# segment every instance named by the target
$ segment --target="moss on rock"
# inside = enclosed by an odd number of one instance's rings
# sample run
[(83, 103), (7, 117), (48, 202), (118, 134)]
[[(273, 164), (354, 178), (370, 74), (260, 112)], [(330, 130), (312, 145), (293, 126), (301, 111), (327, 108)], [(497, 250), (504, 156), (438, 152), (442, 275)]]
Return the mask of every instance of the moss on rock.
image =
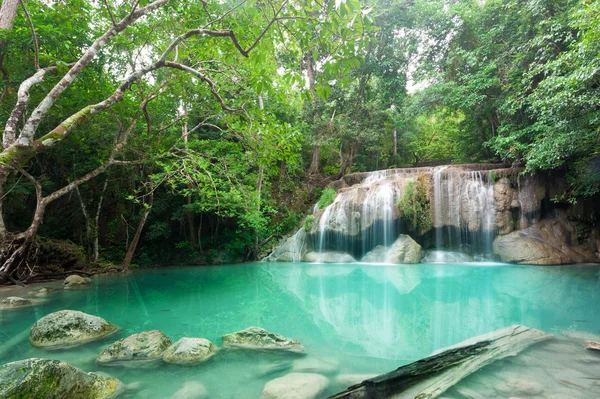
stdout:
[(122, 391), (123, 385), (118, 379), (93, 373), (87, 373), (65, 362), (56, 360), (32, 358), (6, 364), (0, 368), (0, 397), (6, 399), (42, 398), (47, 399), (65, 399), (69, 398), (86, 399), (95, 399), (114, 398)]

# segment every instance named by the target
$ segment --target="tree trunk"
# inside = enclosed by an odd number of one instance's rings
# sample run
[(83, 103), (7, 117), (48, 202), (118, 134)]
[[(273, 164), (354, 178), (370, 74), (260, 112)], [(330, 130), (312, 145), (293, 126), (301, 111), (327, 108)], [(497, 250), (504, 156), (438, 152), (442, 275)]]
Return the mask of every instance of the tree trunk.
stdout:
[(329, 399), (349, 399), (388, 398), (405, 399), (426, 398), (431, 399), (439, 396), (451, 387), (474, 372), (497, 360), (514, 355), (535, 343), (551, 338), (550, 334), (523, 326), (515, 325), (483, 335), (469, 339), (451, 347), (443, 349), (426, 358), (401, 367), (389, 373), (372, 378), (352, 386), (345, 391), (330, 397)]
[(108, 178), (106, 178), (103, 187), (96, 210), (94, 221), (94, 226), (92, 248), (92, 255), (91, 262), (98, 262), (99, 258), (99, 220), (101, 212), (103, 202), (104, 198), (108, 185)]
[[(3, 0), (0, 9), (0, 31), (4, 34), (12, 30), (13, 26), (13, 22), (17, 12), (19, 5), (19, 0)], [(2, 72), (5, 83), (8, 83), (8, 72), (3, 64), (7, 40), (0, 40), (0, 71)]]
[(309, 177), (310, 176), (319, 174), (320, 166), (320, 145), (315, 145), (313, 149), (312, 158), (310, 166), (308, 170)]
[(140, 237), (148, 216), (152, 207), (153, 197), (154, 193), (150, 192), (148, 201), (145, 205), (144, 212), (136, 230), (136, 232), (130, 244), (124, 259), (121, 265), (122, 270), (127, 270), (135, 253)]

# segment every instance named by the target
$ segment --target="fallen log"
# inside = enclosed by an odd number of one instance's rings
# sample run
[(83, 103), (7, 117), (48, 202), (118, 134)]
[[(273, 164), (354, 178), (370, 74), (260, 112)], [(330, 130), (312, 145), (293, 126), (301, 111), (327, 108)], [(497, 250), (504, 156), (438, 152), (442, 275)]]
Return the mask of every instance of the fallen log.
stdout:
[(485, 366), (495, 361), (506, 357), (515, 355), (532, 344), (551, 338), (553, 336), (542, 331), (518, 325), (514, 325), (479, 336), (471, 338), (456, 345), (438, 350), (428, 357), (401, 367), (389, 373), (372, 378), (350, 387), (345, 391), (332, 396), (328, 399), (431, 399), (437, 397), (463, 379)]

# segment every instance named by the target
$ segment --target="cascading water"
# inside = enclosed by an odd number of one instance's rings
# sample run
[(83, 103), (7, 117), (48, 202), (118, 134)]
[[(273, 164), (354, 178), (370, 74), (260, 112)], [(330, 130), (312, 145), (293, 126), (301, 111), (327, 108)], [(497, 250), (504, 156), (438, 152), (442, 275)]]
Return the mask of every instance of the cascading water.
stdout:
[(496, 232), (494, 193), (494, 177), (493, 172), (467, 171), (457, 168), (444, 166), (433, 169), (433, 177), (432, 219), (435, 230), (436, 247), (454, 249), (463, 252), (487, 254), (492, 253), (492, 245)]
[(315, 215), (318, 219), (318, 230), (313, 229), (313, 234), (316, 238), (315, 247), (321, 253), (328, 251), (342, 251), (350, 253), (356, 257), (360, 257), (377, 245), (390, 245), (398, 236), (400, 229), (399, 214), (397, 204), (402, 192), (403, 187), (410, 178), (400, 170), (387, 170), (371, 173), (360, 183), (339, 192), (333, 203), (322, 210), (316, 210)]

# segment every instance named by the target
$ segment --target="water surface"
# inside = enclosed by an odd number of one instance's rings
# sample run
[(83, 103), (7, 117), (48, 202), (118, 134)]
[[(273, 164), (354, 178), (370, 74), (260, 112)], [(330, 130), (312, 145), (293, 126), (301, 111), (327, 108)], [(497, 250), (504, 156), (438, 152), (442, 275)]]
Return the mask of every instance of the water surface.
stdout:
[[(155, 368), (133, 369), (96, 366), (95, 358), (100, 349), (117, 339), (146, 330), (160, 329), (174, 341), (182, 337), (205, 337), (220, 346), (222, 335), (255, 325), (301, 341), (309, 355), (340, 363), (340, 374), (383, 373), (428, 355), (435, 350), (487, 332), (513, 324), (520, 324), (554, 333), (576, 330), (597, 334), (600, 330), (600, 266), (534, 267), (488, 264), (351, 265), (291, 263), (257, 263), (252, 264), (210, 267), (169, 268), (134, 272), (127, 276), (107, 276), (94, 278), (93, 288), (76, 291), (60, 291), (47, 302), (31, 308), (0, 312), (0, 364), (33, 356), (65, 360), (87, 371), (104, 371), (121, 379), (125, 383), (142, 382), (141, 388), (129, 396), (135, 398), (169, 398), (188, 381), (197, 381), (205, 386), (211, 398), (259, 398), (265, 383), (288, 372), (292, 358), (284, 355), (241, 353), (222, 351), (206, 363), (192, 367), (163, 364)], [(119, 333), (104, 340), (63, 351), (50, 351), (34, 348), (28, 342), (28, 331), (38, 318), (61, 309), (73, 309), (100, 316), (123, 328)], [(333, 383), (324, 396), (346, 388)], [(7, 294), (26, 296), (27, 290)]]

